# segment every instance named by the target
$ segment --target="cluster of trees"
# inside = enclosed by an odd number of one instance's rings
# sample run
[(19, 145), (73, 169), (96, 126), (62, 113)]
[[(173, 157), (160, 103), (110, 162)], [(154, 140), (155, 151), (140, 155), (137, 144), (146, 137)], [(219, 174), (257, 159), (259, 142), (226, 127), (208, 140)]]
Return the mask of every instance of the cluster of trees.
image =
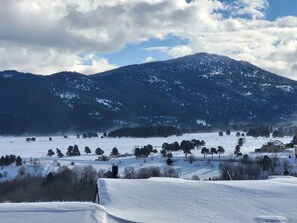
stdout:
[[(66, 153), (67, 156), (80, 156), (80, 151), (77, 145), (73, 145), (75, 146), (69, 146)], [(48, 150), (47, 156), (51, 157), (52, 156), (56, 154), (60, 158), (64, 157), (64, 155), (61, 151), (60, 149), (56, 148), (56, 153), (51, 149)], [(98, 147), (95, 151), (96, 156), (97, 155), (101, 155), (104, 154), (104, 150)], [(87, 145), (84, 149), (84, 151), (86, 154), (90, 154), (92, 152), (90, 148)]]
[[(230, 130), (226, 130), (226, 135), (231, 135), (231, 131)], [(219, 132), (219, 136), (223, 136), (225, 134), (222, 132), (223, 131)]]
[(147, 127), (129, 128), (122, 128), (112, 131), (108, 133), (108, 137), (139, 137), (143, 138), (150, 137), (167, 137), (173, 135), (177, 135), (177, 136), (181, 135), (181, 131), (177, 128), (169, 126), (155, 126), (151, 127)]
[(276, 157), (270, 157), (266, 155), (262, 157), (259, 157), (254, 160), (250, 159), (246, 153), (239, 162), (232, 162), (230, 161), (222, 162), (219, 167), (221, 180), (230, 180), (230, 178), (233, 180), (252, 180), (265, 179), (271, 175), (288, 175), (290, 170), (287, 159), (282, 162)]
[(200, 147), (205, 145), (205, 141), (203, 140), (191, 139), (193, 140), (184, 140), (179, 144), (178, 142), (170, 143), (163, 143), (162, 145), (162, 149), (160, 152), (163, 156), (164, 157), (168, 157), (168, 158), (172, 157), (172, 152), (179, 151), (181, 151), (182, 150), (187, 158), (188, 154), (191, 154), (191, 150), (195, 149), (195, 148), (199, 149)]
[(253, 128), (249, 128), (247, 134), (246, 134), (247, 136), (258, 137), (264, 137), (268, 138), (270, 136), (270, 132), (272, 132), (272, 128), (270, 126), (266, 125), (260, 125), (260, 126)]
[(22, 165), (22, 158), (19, 156), (17, 156), (13, 154), (9, 155), (1, 156), (0, 161), (0, 166), (8, 166), (15, 163), (15, 165), (20, 166)]
[(219, 154), (219, 159), (220, 157), (220, 155), (224, 153), (225, 151), (225, 150), (222, 146), (218, 146), (218, 148), (212, 147), (210, 149), (206, 147), (203, 147), (201, 150), (201, 152), (204, 156), (204, 160), (206, 156), (206, 155), (210, 154), (212, 155), (212, 159), (214, 154)]
[(34, 137), (28, 138), (30, 137), (26, 138), (26, 142), (35, 142), (36, 140), (36, 138)]
[(153, 166), (151, 167), (144, 167), (138, 170), (135, 170), (135, 168), (131, 166), (124, 168), (124, 174), (123, 178), (128, 179), (146, 179), (152, 177), (164, 177), (179, 178), (181, 174), (180, 170), (172, 167), (167, 167), (162, 170), (158, 167)]
[(62, 166), (55, 172), (51, 172), (44, 176), (31, 176), (28, 174), (22, 174), (20, 170), (16, 179), (0, 183), (0, 202), (10, 201), (11, 202), (32, 202), (41, 201), (45, 202), (50, 201), (93, 201), (96, 189), (96, 183), (98, 178), (104, 176), (104, 171), (100, 170), (98, 171), (92, 166), (79, 167), (77, 166), (71, 169), (66, 166)]
[(155, 149), (154, 149), (152, 145), (149, 144), (145, 146), (140, 148), (138, 147), (134, 149), (134, 155), (137, 157), (135, 158), (144, 157), (148, 157), (151, 153), (155, 153), (159, 152)]
[(280, 127), (276, 130), (273, 131), (272, 136), (275, 137), (281, 137), (290, 136), (294, 136), (294, 132), (295, 134), (297, 130), (297, 127), (296, 126), (287, 128), (283, 128), (282, 126)]
[(80, 138), (82, 135), (82, 138), (85, 138), (83, 139), (88, 138), (94, 138), (98, 137), (98, 134), (95, 132), (87, 132), (89, 133), (84, 133), (81, 135), (77, 134), (77, 138)]

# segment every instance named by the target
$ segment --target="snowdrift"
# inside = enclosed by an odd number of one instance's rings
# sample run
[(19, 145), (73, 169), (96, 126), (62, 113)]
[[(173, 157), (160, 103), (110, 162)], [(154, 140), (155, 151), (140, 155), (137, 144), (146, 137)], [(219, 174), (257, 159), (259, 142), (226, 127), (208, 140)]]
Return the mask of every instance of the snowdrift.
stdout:
[(153, 178), (145, 180), (101, 179), (98, 181), (100, 205), (91, 203), (75, 202), (23, 203), (18, 204), (8, 203), (0, 204), (0, 215), (1, 223), (22, 223), (26, 222), (35, 223), (112, 223), (139, 222), (162, 223), (166, 222), (175, 223), (207, 222), (211, 223), (222, 222), (234, 223), (245, 222), (297, 222), (297, 214), (296, 210), (297, 202), (297, 178), (291, 177), (273, 177), (269, 179), (261, 181), (192, 181), (179, 179), (159, 178)]
[(132, 222), (168, 222), (172, 223), (189, 222), (251, 222), (297, 222), (297, 178), (291, 177), (274, 177), (268, 180), (258, 181), (193, 181), (177, 179), (161, 178), (153, 178), (145, 180), (136, 180), (102, 179), (98, 180), (100, 202), (105, 208), (107, 212), (122, 219), (125, 219)]

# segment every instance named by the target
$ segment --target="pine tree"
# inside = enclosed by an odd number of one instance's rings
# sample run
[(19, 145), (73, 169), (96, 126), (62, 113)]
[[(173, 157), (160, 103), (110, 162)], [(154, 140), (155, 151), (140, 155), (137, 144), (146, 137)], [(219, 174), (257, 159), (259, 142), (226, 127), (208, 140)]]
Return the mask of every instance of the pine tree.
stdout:
[(55, 154), (52, 149), (49, 149), (47, 155), (48, 156), (50, 157), (54, 155)]
[(85, 153), (87, 154), (91, 153), (91, 151), (89, 147), (87, 145), (85, 148)]
[(100, 148), (98, 147), (95, 151), (96, 155), (103, 155), (104, 153), (104, 151)]
[(57, 148), (56, 148), (56, 152), (58, 157), (61, 158), (65, 155), (61, 152), (61, 150)]
[(19, 155), (18, 157), (17, 155), (16, 159), (15, 163), (16, 161), (16, 166), (21, 166), (22, 164), (22, 159)]

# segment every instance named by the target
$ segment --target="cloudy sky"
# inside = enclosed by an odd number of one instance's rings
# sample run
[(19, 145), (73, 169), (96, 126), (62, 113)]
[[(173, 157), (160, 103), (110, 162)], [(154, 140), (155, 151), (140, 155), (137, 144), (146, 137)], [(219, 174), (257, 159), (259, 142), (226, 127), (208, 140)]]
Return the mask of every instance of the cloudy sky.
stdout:
[(6, 70), (10, 69), (41, 74), (49, 74), (65, 70), (81, 72), (87, 74), (95, 73), (120, 66), (157, 60), (163, 60), (199, 52), (205, 52), (226, 55), (239, 60), (246, 60), (265, 69), (297, 80), (297, 0), (107, 0), (0, 0), (0, 70)]

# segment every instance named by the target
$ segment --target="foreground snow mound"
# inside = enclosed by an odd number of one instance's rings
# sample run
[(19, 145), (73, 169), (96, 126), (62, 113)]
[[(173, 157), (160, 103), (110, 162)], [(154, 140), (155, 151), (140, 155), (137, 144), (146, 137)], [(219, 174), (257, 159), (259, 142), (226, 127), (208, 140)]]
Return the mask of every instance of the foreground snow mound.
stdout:
[(145, 180), (103, 179), (98, 180), (100, 202), (109, 214), (130, 222), (201, 222), (272, 222), (297, 222), (297, 215), (296, 208), (297, 202), (296, 198), (297, 184), (297, 178), (291, 177), (274, 177), (268, 180), (258, 181), (192, 181), (177, 179), (153, 178)]
[(0, 222), (3, 223), (64, 223), (107, 223), (125, 222), (124, 220), (118, 219), (106, 213), (106, 212), (102, 206), (91, 203), (75, 202), (47, 202), (45, 203), (22, 203), (16, 204), (10, 203), (0, 204)]

